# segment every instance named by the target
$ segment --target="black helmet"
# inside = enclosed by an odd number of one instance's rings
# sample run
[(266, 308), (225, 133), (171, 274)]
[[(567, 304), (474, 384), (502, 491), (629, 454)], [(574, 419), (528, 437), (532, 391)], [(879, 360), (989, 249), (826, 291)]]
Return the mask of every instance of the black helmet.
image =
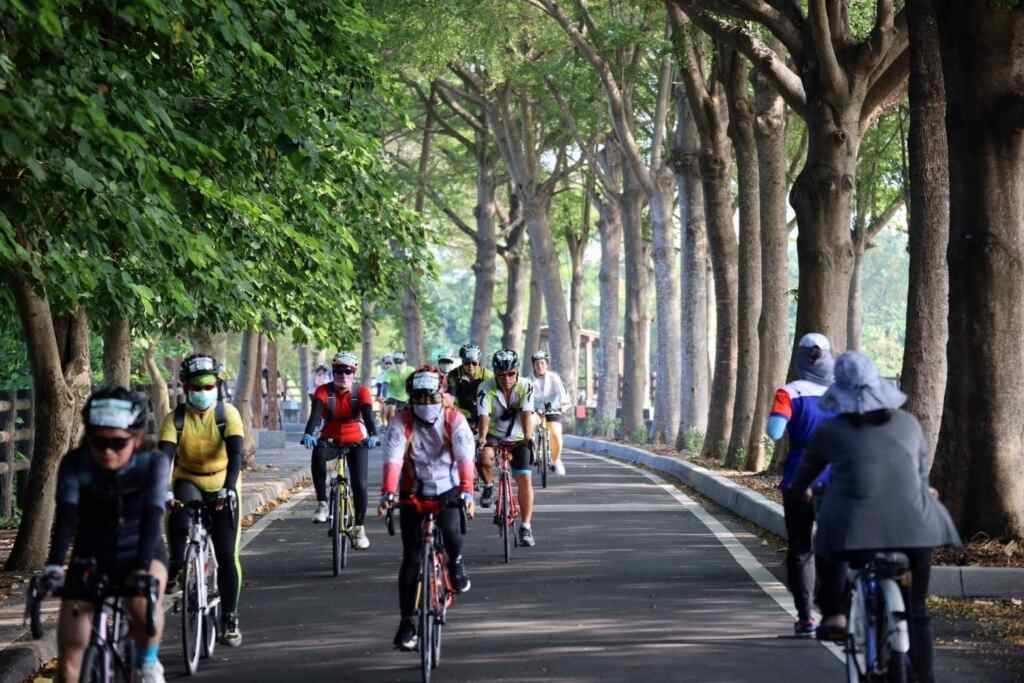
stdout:
[(459, 356), (463, 363), (479, 363), (480, 360), (481, 350), (478, 345), (468, 344), (459, 348)]
[(423, 365), (408, 377), (406, 381), (406, 390), (411, 403), (435, 403), (440, 402), (444, 385), (444, 373), (431, 365)]
[(148, 418), (147, 399), (140, 394), (119, 386), (108, 385), (99, 388), (89, 397), (82, 409), (83, 422), (87, 430), (95, 428), (109, 428), (133, 431), (144, 429)]
[(192, 354), (184, 359), (179, 369), (178, 377), (183, 384), (187, 384), (192, 378), (205, 375), (212, 375), (217, 376), (222, 369), (214, 357), (204, 354)]
[(514, 370), (518, 370), (519, 361), (516, 351), (509, 349), (503, 349), (496, 352), (492, 358), (492, 369), (496, 372), (509, 372)]

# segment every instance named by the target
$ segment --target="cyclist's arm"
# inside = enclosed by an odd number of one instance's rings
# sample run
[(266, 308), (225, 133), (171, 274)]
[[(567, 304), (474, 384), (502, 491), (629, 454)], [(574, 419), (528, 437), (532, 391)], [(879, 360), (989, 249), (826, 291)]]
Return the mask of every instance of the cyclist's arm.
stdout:
[(397, 493), (407, 444), (403, 419), (399, 417), (390, 422), (384, 440), (384, 455), (382, 485), (382, 494)]
[(142, 519), (141, 518), (137, 568), (148, 572), (155, 553), (156, 546), (161, 537), (161, 525), (164, 517), (165, 497), (168, 486), (169, 472), (169, 467), (167, 459), (163, 457), (152, 457), (151, 461), (146, 498), (143, 502)]
[(462, 492), (472, 494), (474, 487), (475, 465), (475, 441), (467, 420), (460, 414), (454, 424), (452, 439), (452, 454), (457, 466), (460, 482), (460, 488)]
[(826, 456), (827, 450), (827, 425), (820, 425), (816, 430), (803, 454), (794, 479), (791, 485), (792, 490), (803, 491), (810, 487), (829, 464)]
[(242, 456), (244, 440), (242, 436), (227, 436), (225, 439), (225, 445), (228, 458), (228, 465), (226, 473), (224, 488), (231, 490), (237, 490), (237, 483), (243, 460)]
[(792, 418), (792, 403), (789, 394), (783, 387), (776, 391), (770, 415), (768, 420), (766, 432), (772, 440), (777, 441), (782, 438), (789, 420)]
[(533, 437), (534, 426), (534, 422), (532, 418), (534, 413), (534, 388), (532, 383), (528, 383), (525, 393), (522, 399), (520, 417), (525, 441), (531, 441)]
[(304, 430), (305, 435), (313, 436), (315, 429), (320, 423), (323, 412), (323, 404), (319, 400), (314, 398), (311, 403), (310, 416)]
[(555, 375), (555, 379), (557, 392), (556, 393), (556, 399), (552, 406), (553, 410), (560, 413), (564, 411), (567, 406), (571, 404), (564, 383), (559, 375)]
[(63, 565), (69, 549), (78, 524), (79, 500), (79, 480), (74, 462), (75, 457), (65, 456), (58, 471), (57, 502), (56, 516), (53, 528), (49, 555), (47, 561), (47, 565)]
[(480, 438), (485, 440), (488, 434), (490, 423), (490, 400), (486, 391), (481, 389), (478, 393), (477, 404), (478, 426), (478, 434)]
[(176, 455), (178, 436), (174, 418), (174, 412), (172, 411), (166, 415), (160, 429), (159, 435), (158, 448), (165, 456), (167, 460), (169, 468), (173, 468), (174, 462)]

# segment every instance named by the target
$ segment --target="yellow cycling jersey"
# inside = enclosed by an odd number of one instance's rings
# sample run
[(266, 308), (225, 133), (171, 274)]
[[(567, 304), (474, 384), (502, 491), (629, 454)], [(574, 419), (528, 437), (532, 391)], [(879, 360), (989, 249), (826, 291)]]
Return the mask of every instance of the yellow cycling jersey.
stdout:
[[(172, 482), (181, 479), (192, 481), (203, 491), (217, 491), (224, 487), (228, 463), (227, 449), (216, 422), (215, 406), (201, 412), (188, 407), (185, 412), (184, 424), (179, 442), (173, 411), (166, 416), (161, 427), (159, 441), (177, 444)], [(225, 428), (224, 437), (244, 436), (244, 426), (239, 412), (232, 404), (224, 403)]]

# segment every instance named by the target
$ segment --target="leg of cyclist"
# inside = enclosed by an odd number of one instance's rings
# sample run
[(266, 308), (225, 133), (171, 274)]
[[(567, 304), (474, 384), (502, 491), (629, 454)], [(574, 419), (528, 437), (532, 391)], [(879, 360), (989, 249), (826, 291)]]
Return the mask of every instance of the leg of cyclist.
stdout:
[(231, 647), (236, 647), (241, 644), (242, 638), (238, 625), (238, 616), (237, 612), (242, 582), (242, 571), (239, 546), (241, 534), (239, 507), (241, 503), (240, 498), (236, 503), (225, 505), (220, 509), (211, 511), (211, 527), (210, 531), (218, 561), (218, 585), (224, 622), (222, 642)]
[(155, 558), (150, 563), (149, 574), (157, 579), (159, 585), (156, 603), (154, 607), (154, 619), (156, 632), (154, 636), (149, 636), (146, 630), (146, 620), (147, 602), (145, 597), (135, 597), (129, 602), (128, 609), (130, 619), (129, 634), (136, 646), (134, 667), (143, 672), (142, 681), (155, 680), (162, 680), (163, 669), (158, 660), (158, 654), (164, 626), (163, 596), (167, 581), (167, 550), (161, 542), (158, 546)]
[(817, 557), (816, 562), (820, 583), (820, 589), (818, 594), (819, 602), (823, 617), (819, 638), (830, 640), (842, 640), (846, 638), (846, 622), (844, 604), (848, 587), (847, 575), (848, 565), (841, 557)]
[(480, 458), (481, 466), (480, 466), (482, 477), (484, 481), (484, 487), (479, 504), (483, 508), (488, 508), (493, 504), (494, 496), (493, 483), (494, 485), (494, 464), (495, 456), (494, 449), (489, 446), (485, 446), (482, 450)]
[(412, 650), (416, 648), (417, 639), (415, 619), (416, 615), (416, 595), (420, 569), (421, 531), (422, 517), (411, 507), (404, 507), (400, 515), (400, 523), (403, 552), (398, 581), (401, 620), (394, 641), (395, 647), (404, 650)]
[(361, 550), (369, 548), (370, 542), (365, 532), (364, 523), (368, 504), (367, 487), (367, 475), (369, 450), (362, 444), (349, 449), (347, 459), (350, 479), (353, 492), (355, 514), (354, 547)]
[(311, 454), (311, 472), (318, 504), (313, 517), (313, 523), (326, 523), (328, 516), (327, 492), (326, 490), (327, 462), (338, 458), (338, 452), (324, 444), (317, 444)]
[[(190, 524), (190, 518), (187, 510), (176, 508), (170, 512), (168, 520), (168, 538), (170, 547), (169, 570), (169, 582), (174, 586), (184, 562)], [(185, 502), (190, 502), (202, 500), (203, 496), (199, 488), (189, 480), (179, 479), (173, 483), (173, 492), (175, 499)], [(178, 591), (172, 589), (172, 593)]]
[(933, 659), (933, 634), (931, 622), (927, 607), (927, 598), (930, 579), (931, 548), (921, 548), (902, 551), (909, 557), (912, 577), (910, 590), (904, 590), (904, 598), (909, 615), (910, 657), (918, 683), (933, 683), (935, 679)]
[(560, 416), (554, 416), (545, 419), (549, 434), (549, 444), (551, 465), (559, 475), (565, 475), (565, 467), (561, 460), (562, 442), (562, 438), (563, 430)]
[(91, 634), (92, 605), (86, 601), (69, 599), (63, 599), (61, 605), (58, 620), (58, 649), (59, 655), (57, 677), (57, 683), (78, 683), (83, 656)]
[(793, 628), (798, 636), (809, 636), (814, 634), (815, 625), (811, 613), (812, 593), (815, 583), (815, 570), (812, 546), (812, 533), (814, 522), (814, 508), (812, 503), (804, 498), (803, 492), (787, 489), (784, 493), (784, 512), (788, 541), (786, 556), (787, 582), (798, 613), (798, 620)]
[(449, 573), (453, 584), (457, 592), (462, 593), (469, 590), (471, 583), (465, 569), (462, 553), (464, 538), (461, 528), (460, 517), (460, 510), (457, 503), (460, 493), (457, 487), (441, 496), (443, 506), (438, 518), (437, 522), (441, 530), (442, 537), (449, 562)]
[(532, 474), (530, 458), (531, 452), (528, 446), (520, 445), (514, 449), (511, 465), (511, 469), (517, 483), (517, 493), (522, 521), (519, 539), (522, 545), (532, 547), (535, 543), (532, 532), (532, 523), (534, 494), (532, 482)]

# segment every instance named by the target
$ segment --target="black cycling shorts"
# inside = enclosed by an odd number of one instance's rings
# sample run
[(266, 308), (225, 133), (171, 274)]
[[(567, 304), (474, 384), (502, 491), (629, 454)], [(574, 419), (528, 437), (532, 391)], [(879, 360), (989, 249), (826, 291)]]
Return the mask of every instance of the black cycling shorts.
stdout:
[[(120, 554), (94, 558), (97, 566), (92, 570), (99, 574), (105, 574), (114, 586), (123, 585), (130, 576), (138, 569), (137, 558), (134, 554), (130, 555)], [(72, 600), (90, 600), (93, 596), (89, 590), (84, 575), (85, 567), (76, 563), (77, 558), (73, 554), (69, 566), (65, 581), (64, 587), (61, 592), (62, 598)], [(153, 560), (161, 562), (166, 568), (170, 562), (167, 547), (162, 538), (155, 544)]]
[(546, 413), (545, 416), (545, 421), (550, 423), (553, 422), (561, 423), (563, 418), (562, 413)]
[[(532, 464), (532, 450), (526, 444), (521, 444), (514, 447), (510, 465), (512, 470), (529, 471)], [(486, 440), (486, 445), (492, 447), (499, 445), (502, 439), (496, 437), (488, 436)]]

